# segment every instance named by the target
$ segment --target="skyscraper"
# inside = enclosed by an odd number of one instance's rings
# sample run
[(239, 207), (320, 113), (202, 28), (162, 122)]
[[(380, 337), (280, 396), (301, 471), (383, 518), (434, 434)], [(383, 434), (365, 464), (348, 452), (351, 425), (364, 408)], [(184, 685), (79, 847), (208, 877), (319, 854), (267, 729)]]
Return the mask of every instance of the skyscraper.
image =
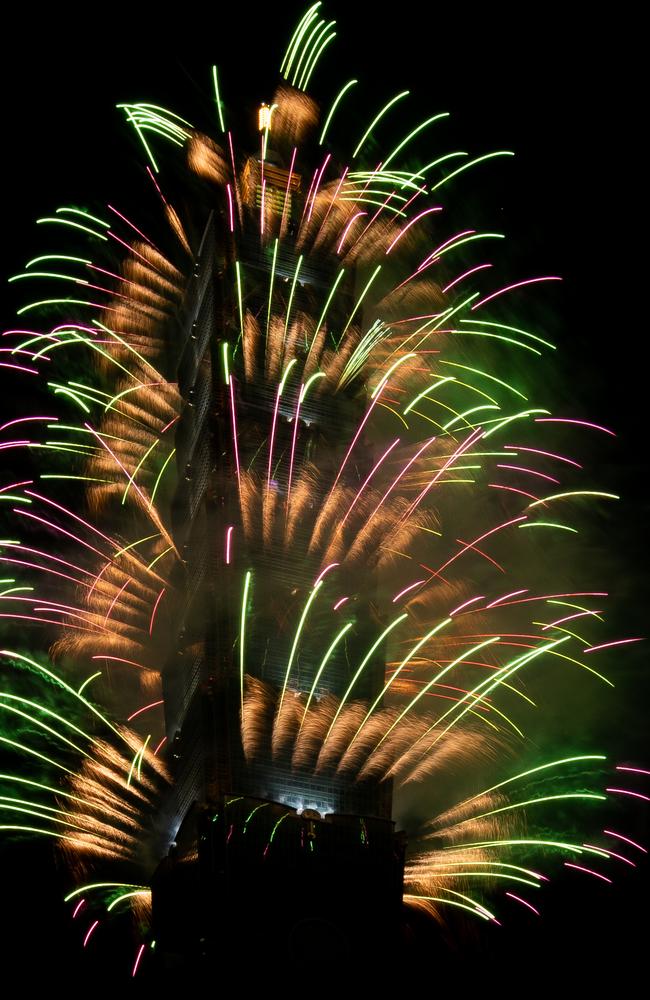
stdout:
[[(148, 104), (124, 106), (150, 164), (146, 187), (157, 211), (68, 206), (42, 222), (65, 224), (93, 250), (49, 245), (15, 279), (37, 279), (49, 288), (20, 310), (47, 321), (43, 331), (8, 330), (4, 359), (28, 361), (25, 377), (42, 373), (48, 418), (18, 408), (2, 445), (52, 457), (51, 494), (22, 474), (3, 491), (23, 529), (3, 542), (3, 561), (28, 579), (6, 580), (17, 633), (36, 622), (53, 645), (51, 662), (14, 642), (6, 657), (3, 752), (33, 770), (3, 764), (3, 831), (28, 832), (54, 839), (71, 863), (66, 894), (84, 949), (109, 943), (102, 929), (116, 917), (137, 935), (126, 947), (134, 975), (149, 967), (155, 954), (181, 965), (247, 944), (250, 956), (332, 956), (364, 934), (367, 953), (390, 935), (400, 906), (401, 860), (390, 822), (390, 782), (403, 789), (400, 810), (418, 842), (407, 867), (405, 905), (484, 922), (530, 902), (500, 888), (541, 887), (549, 851), (602, 863), (617, 840), (578, 841), (568, 808), (603, 800), (602, 754), (579, 754), (558, 720), (571, 714), (572, 682), (600, 680), (602, 593), (572, 578), (575, 558), (557, 558), (552, 539), (572, 539), (573, 498), (612, 496), (574, 489), (577, 466), (553, 435), (582, 433), (576, 416), (549, 416), (524, 381), (549, 343), (513, 308), (542, 280), (518, 258), (509, 270), (474, 255), (501, 234), (477, 231), (438, 204), (438, 192), (467, 208), (464, 170), (495, 154), (440, 153), (438, 113), (415, 126), (405, 92), (377, 95), (331, 74), (320, 120), (304, 90), (329, 30), (314, 6), (300, 24), (282, 65), (286, 83), (263, 109), (257, 134), (250, 106), (237, 118), (237, 100), (207, 108), (206, 136), (173, 112)], [(154, 937), (147, 924), (155, 829), (174, 844), (154, 877)], [(545, 704), (552, 757), (540, 761), (531, 721)], [(66, 436), (8, 439), (22, 423)], [(52, 298), (51, 282), (73, 281), (82, 299)], [(173, 771), (174, 789), (160, 804), (164, 754)], [(349, 151), (340, 160), (328, 137), (336, 134)], [(92, 359), (81, 374), (68, 361), (82, 354)], [(170, 746), (161, 737), (161, 684)], [(574, 635), (561, 627), (575, 611), (581, 620)], [(606, 792), (634, 797), (616, 777)], [(545, 868), (527, 868), (540, 847)], [(558, 500), (569, 522), (552, 519)]]
[[(235, 897), (257, 890), (278, 913), (278, 894), (283, 895), (285, 943), (296, 955), (308, 945), (300, 926), (323, 920), (344, 948), (345, 900), (363, 900), (365, 935), (394, 934), (400, 907), (403, 847), (391, 819), (391, 783), (370, 778), (360, 782), (332, 767), (314, 768), (313, 753), (296, 754), (296, 705), (307, 724), (307, 710), (329, 696), (341, 701), (353, 680), (355, 698), (380, 701), (385, 671), (383, 643), (374, 643), (371, 629), (372, 575), (365, 578), (364, 603), (356, 602), (354, 640), (342, 630), (327, 649), (324, 623), (308, 612), (330, 566), (316, 572), (317, 558), (308, 555), (314, 524), (326, 506), (335, 471), (369, 401), (357, 393), (317, 394), (318, 360), (324, 354), (318, 314), (333, 285), (339, 293), (328, 315), (328, 330), (340, 335), (355, 304), (355, 267), (341, 273), (336, 255), (302, 250), (296, 237), (302, 217), (314, 210), (316, 191), (302, 180), (310, 168), (294, 145), (290, 159), (281, 120), (303, 130), (313, 111), (304, 95), (282, 86), (258, 135), (259, 151), (244, 156), (231, 197), (247, 223), (234, 235), (228, 213), (209, 213), (180, 322), (178, 385), (184, 403), (175, 435), (179, 485), (173, 501), (175, 542), (185, 561), (178, 588), (186, 596), (176, 646), (162, 676), (174, 786), (168, 811), (191, 894), (197, 890), (188, 865), (213, 874), (212, 904), (226, 907), (231, 923)], [(363, 459), (355, 461), (351, 482), (368, 473), (375, 459), (369, 443)], [(253, 478), (248, 471), (257, 458), (267, 474)], [(361, 662), (370, 645), (362, 676), (354, 678), (353, 662)], [(267, 378), (272, 367), (280, 373), (279, 388)], [(302, 891), (290, 881), (299, 871)], [(172, 919), (169, 937), (178, 943)]]

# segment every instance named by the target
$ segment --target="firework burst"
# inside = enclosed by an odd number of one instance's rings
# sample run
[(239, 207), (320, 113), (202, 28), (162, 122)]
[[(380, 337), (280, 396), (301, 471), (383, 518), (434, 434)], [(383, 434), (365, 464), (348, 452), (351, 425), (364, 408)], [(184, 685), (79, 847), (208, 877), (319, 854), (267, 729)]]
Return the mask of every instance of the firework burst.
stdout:
[(19, 456), (0, 490), (8, 516), (0, 552), (3, 621), (1, 827), (8, 837), (39, 836), (54, 840), (70, 871), (72, 917), (84, 920), (84, 948), (108, 915), (130, 908), (136, 935), (131, 975), (148, 967), (151, 874), (171, 839), (167, 790), (173, 777), (177, 662), (196, 664), (194, 687), (216, 672), (234, 710), (243, 770), (272, 794), (276, 778), (294, 789), (283, 810), (235, 807), (244, 788), (224, 786), (227, 843), (259, 826), (269, 858), (279, 842), (295, 836), (301, 809), (343, 812), (369, 794), (391, 798), (410, 829), (403, 903), (443, 924), (455, 909), (495, 924), (517, 908), (539, 915), (545, 884), (563, 868), (582, 878), (610, 882), (615, 864), (631, 865), (643, 847), (605, 822), (622, 799), (647, 800), (646, 770), (614, 762), (577, 733), (548, 755), (539, 747), (569, 677), (608, 696), (618, 655), (640, 638), (612, 636), (604, 622), (608, 593), (578, 569), (584, 508), (618, 499), (581, 467), (583, 439), (614, 433), (599, 423), (547, 408), (544, 359), (555, 346), (526, 320), (526, 301), (561, 278), (499, 269), (501, 233), (454, 225), (446, 197), (471, 182), (484, 161), (512, 156), (509, 150), (448, 151), (439, 135), (446, 111), (407, 123), (408, 91), (397, 91), (375, 106), (357, 97), (358, 80), (342, 80), (321, 103), (310, 92), (333, 49), (335, 26), (315, 3), (301, 19), (282, 60), (280, 83), (254, 123), (241, 121), (226, 74), (212, 68), (214, 126), (210, 134), (155, 103), (120, 104), (144, 160), (144, 182), (158, 204), (158, 220), (130, 219), (117, 207), (62, 206), (38, 221), (51, 231), (47, 247), (10, 280), (26, 290), (15, 328), (4, 332), (1, 365), (27, 385), (0, 431), (0, 449)]

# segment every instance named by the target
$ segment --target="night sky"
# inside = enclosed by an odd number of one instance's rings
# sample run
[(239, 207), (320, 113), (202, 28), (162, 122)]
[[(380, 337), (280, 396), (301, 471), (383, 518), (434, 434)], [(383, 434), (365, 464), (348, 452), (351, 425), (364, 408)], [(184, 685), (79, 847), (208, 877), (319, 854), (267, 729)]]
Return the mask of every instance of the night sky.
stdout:
[[(545, 302), (542, 322), (558, 346), (556, 393), (571, 413), (615, 428), (617, 441), (594, 442), (601, 449), (596, 486), (623, 496), (614, 513), (595, 523), (595, 545), (607, 546), (613, 598), (612, 631), (622, 635), (645, 635), (649, 591), (642, 553), (647, 550), (648, 504), (639, 477), (646, 471), (647, 455), (640, 401), (646, 397), (647, 375), (640, 358), (646, 335), (640, 281), (631, 244), (642, 193), (637, 156), (639, 105), (629, 26), (573, 16), (562, 4), (471, 11), (464, 6), (405, 4), (380, 17), (371, 3), (326, 3), (324, 15), (337, 18), (339, 36), (312, 79), (311, 93), (329, 100), (346, 80), (356, 76), (367, 113), (352, 122), (355, 140), (377, 109), (397, 91), (410, 88), (409, 125), (439, 111), (450, 111), (453, 118), (431, 134), (432, 156), (458, 147), (477, 154), (495, 149), (514, 149), (516, 158), (498, 160), (467, 174), (462, 190), (468, 206), (511, 239), (504, 272), (511, 281), (539, 274), (562, 274), (562, 287), (541, 286), (535, 297)], [(200, 127), (213, 128), (210, 66), (218, 63), (224, 101), (254, 109), (261, 99), (271, 100), (282, 52), (303, 5), (240, 5), (224, 16), (218, 7), (179, 5), (177, 17), (136, 14), (127, 26), (114, 7), (93, 6), (93, 28), (81, 14), (60, 13), (34, 24), (21, 12), (2, 59), (4, 276), (17, 272), (44, 244), (34, 220), (59, 205), (121, 204), (137, 217), (142, 157), (115, 104), (121, 101), (149, 101), (169, 107)], [(524, 914), (518, 927), (478, 948), (478, 961), (495, 977), (509, 968), (552, 972), (561, 960), (568, 962), (571, 980), (611, 966), (623, 983), (625, 967), (642, 968), (644, 929), (631, 915), (647, 892), (647, 868), (637, 876), (623, 872), (619, 884), (553, 898), (543, 929)], [(5, 936), (10, 969), (39, 954), (62, 976), (80, 945), (69, 939), (48, 852), (16, 851), (1, 908), (11, 925)], [(648, 703), (647, 654), (641, 644), (621, 662), (608, 747), (641, 767), (650, 765), (644, 728)], [(0, 313), (3, 328), (13, 325), (14, 292), (10, 289)], [(399, 118), (385, 135), (399, 139), (407, 128)]]

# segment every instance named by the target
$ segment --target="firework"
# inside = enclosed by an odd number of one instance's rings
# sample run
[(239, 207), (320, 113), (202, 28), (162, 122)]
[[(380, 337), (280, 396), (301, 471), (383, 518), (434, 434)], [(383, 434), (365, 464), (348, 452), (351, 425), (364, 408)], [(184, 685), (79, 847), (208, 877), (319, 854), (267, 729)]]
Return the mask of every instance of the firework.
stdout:
[[(618, 498), (581, 468), (582, 441), (614, 433), (599, 423), (547, 408), (543, 365), (555, 346), (525, 319), (527, 300), (560, 280), (558, 274), (509, 274), (497, 266), (503, 233), (455, 225), (445, 199), (473, 179), (484, 161), (512, 156), (509, 150), (469, 153), (446, 149), (437, 134), (446, 111), (405, 125), (408, 92), (399, 90), (375, 106), (357, 96), (357, 79), (342, 80), (318, 104), (310, 90), (333, 47), (336, 28), (315, 3), (298, 23), (281, 63), (281, 82), (255, 122), (241, 123), (220, 67), (212, 69), (213, 132), (151, 102), (118, 106), (139, 145), (158, 219), (131, 219), (118, 207), (63, 206), (37, 221), (51, 230), (47, 247), (10, 280), (26, 289), (16, 327), (5, 332), (2, 365), (26, 380), (25, 401), (2, 425), (0, 448), (19, 455), (18, 474), (0, 483), (0, 499), (10, 511), (0, 553), (4, 623), (1, 828), (9, 836), (38, 836), (54, 840), (70, 871), (69, 903), (88, 949), (107, 917), (128, 907), (136, 930), (130, 975), (147, 969), (152, 870), (168, 845), (166, 822), (165, 672), (199, 586), (193, 569), (202, 559), (187, 531), (200, 505), (212, 502), (207, 560), (219, 582), (210, 607), (229, 661), (220, 667), (237, 705), (240, 745), (247, 768), (292, 775), (293, 787), (394, 788), (396, 812), (412, 816), (403, 903), (444, 923), (455, 909), (489, 925), (520, 911), (542, 913), (544, 885), (558, 873), (610, 883), (616, 863), (632, 866), (643, 846), (610, 828), (620, 799), (647, 800), (644, 768), (618, 764), (577, 734), (546, 755), (540, 747), (566, 689), (566, 675), (607, 697), (619, 652), (641, 638), (612, 636), (605, 622), (607, 591), (577, 570), (585, 508)], [(258, 826), (265, 838), (264, 858), (295, 833), (296, 801), (283, 811), (244, 808), (238, 796), (226, 800), (228, 843)], [(208, 351), (199, 333), (179, 344), (179, 331), (216, 272), (221, 328)], [(202, 661), (207, 652), (194, 633), (181, 652)], [(220, 462), (198, 483), (202, 449)], [(207, 443), (216, 400), (219, 449)], [(43, 409), (31, 413), (27, 400), (43, 397)]]

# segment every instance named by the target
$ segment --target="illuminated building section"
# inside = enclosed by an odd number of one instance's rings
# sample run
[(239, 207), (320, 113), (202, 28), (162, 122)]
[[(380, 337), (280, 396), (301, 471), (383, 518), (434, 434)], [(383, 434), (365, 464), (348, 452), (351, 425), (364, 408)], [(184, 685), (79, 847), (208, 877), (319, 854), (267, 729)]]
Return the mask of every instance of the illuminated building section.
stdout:
[[(163, 956), (167, 929), (169, 948), (180, 948), (175, 908), (179, 898), (192, 905), (198, 921), (185, 944), (187, 951), (198, 936), (214, 942), (247, 917), (237, 900), (257, 891), (260, 920), (275, 899), (275, 927), (289, 953), (307, 955), (310, 925), (332, 937), (332, 948), (346, 949), (351, 929), (345, 926), (341, 901), (352, 893), (365, 900), (367, 928), (381, 924), (386, 934), (394, 930), (400, 909), (404, 849), (391, 820), (392, 787), (390, 781), (355, 781), (343, 774), (299, 770), (286, 756), (258, 755), (247, 761), (241, 734), (240, 656), (246, 658), (247, 685), (259, 680), (261, 693), (275, 704), (301, 691), (315, 702), (331, 693), (342, 698), (351, 679), (353, 662), (358, 662), (375, 638), (367, 606), (355, 608), (355, 639), (342, 634), (324, 660), (304, 656), (293, 633), (277, 634), (283, 611), (271, 589), (280, 586), (307, 599), (299, 628), (314, 630), (308, 612), (318, 589), (299, 555), (308, 541), (297, 524), (292, 553), (242, 551), (237, 490), (242, 464), (266, 439), (262, 426), (275, 414), (274, 454), (292, 453), (294, 468), (311, 461), (326, 469), (342, 461), (340, 441), (350, 437), (367, 403), (343, 394), (322, 399), (301, 393), (300, 432), (296, 445), (294, 395), (247, 397), (246, 387), (230, 381), (227, 353), (237, 344), (242, 302), (224, 296), (223, 287), (238, 287), (239, 267), (246, 272), (248, 311), (264, 311), (270, 278), (285, 285), (293, 310), (313, 313), (312, 297), (333, 284), (337, 262), (311, 255), (305, 264), (291, 245), (267, 247), (248, 235), (239, 240), (239, 260), (226, 263), (231, 273), (227, 282), (217, 260), (215, 222), (211, 216), (204, 231), (191, 288), (185, 302), (181, 334), (184, 344), (177, 379), (184, 404), (176, 435), (179, 484), (173, 504), (175, 541), (185, 562), (185, 579), (176, 581), (187, 596), (176, 648), (163, 674), (169, 757), (175, 783), (168, 807), (169, 830), (176, 843), (154, 880), (154, 913)], [(288, 231), (306, 205), (298, 166), (291, 172), (272, 162), (249, 158), (240, 176), (246, 202), (284, 217)], [(356, 698), (377, 698), (384, 684), (383, 647), (378, 646), (357, 685)], [(269, 488), (281, 501), (291, 488), (291, 466), (285, 462), (269, 467)], [(337, 307), (342, 318), (350, 312), (354, 291), (353, 271), (341, 286)], [(238, 455), (229, 448), (234, 402), (238, 415)], [(243, 594), (225, 583), (236, 569), (245, 581)], [(248, 589), (255, 595), (257, 615), (247, 620)], [(201, 907), (190, 903), (197, 890), (196, 866), (200, 871)], [(296, 355), (304, 358), (310, 346), (297, 342)], [(326, 497), (315, 490), (311, 504), (323, 504)], [(287, 662), (293, 665), (290, 685), (286, 690)], [(369, 602), (373, 591), (370, 578), (365, 585)], [(274, 158), (271, 135), (267, 156)], [(365, 462), (375, 461), (369, 449)]]

